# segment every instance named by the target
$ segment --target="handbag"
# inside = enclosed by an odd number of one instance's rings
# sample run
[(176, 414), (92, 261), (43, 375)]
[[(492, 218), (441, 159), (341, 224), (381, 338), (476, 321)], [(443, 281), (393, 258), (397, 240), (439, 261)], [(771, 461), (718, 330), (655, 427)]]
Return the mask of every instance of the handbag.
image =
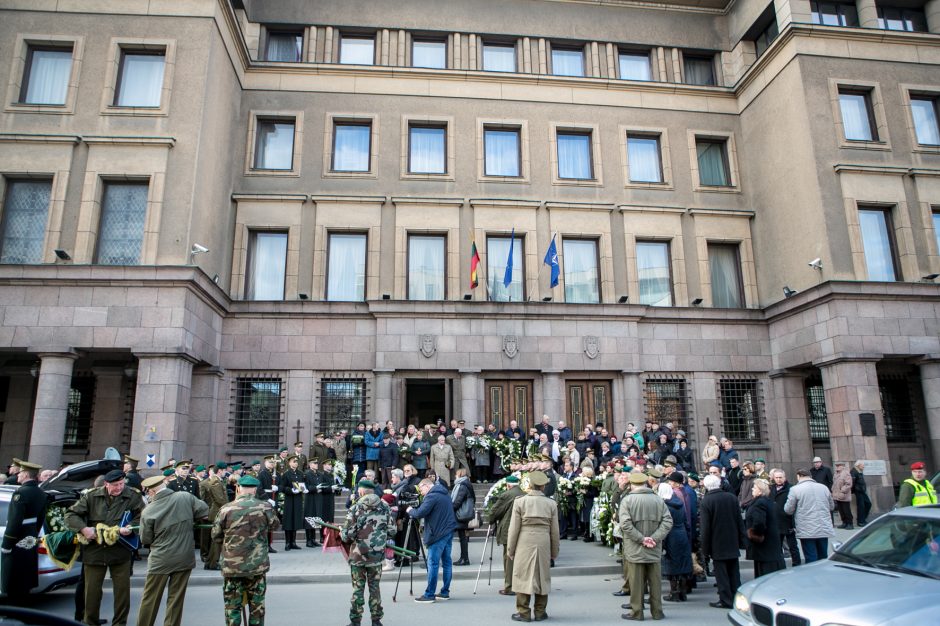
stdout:
[(747, 528), (747, 536), (749, 540), (753, 543), (759, 544), (764, 542), (765, 536), (757, 533), (753, 528)]
[(469, 521), (468, 525), (468, 529), (475, 529), (479, 528), (481, 523), (479, 517), (476, 513), (473, 518)]

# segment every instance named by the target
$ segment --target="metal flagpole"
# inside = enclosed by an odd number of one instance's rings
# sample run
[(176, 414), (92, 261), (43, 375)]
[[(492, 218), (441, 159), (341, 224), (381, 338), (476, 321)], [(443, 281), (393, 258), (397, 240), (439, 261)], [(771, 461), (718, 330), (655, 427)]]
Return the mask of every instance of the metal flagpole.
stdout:
[[(540, 280), (541, 268), (545, 265), (543, 256), (543, 262), (539, 263), (536, 278), (536, 283), (537, 289), (540, 285), (539, 280)], [(552, 237), (550, 240), (550, 246), (552, 241), (554, 241), (557, 235), (557, 231), (552, 233)], [(531, 297), (531, 293), (526, 300), (531, 301), (532, 295)]]

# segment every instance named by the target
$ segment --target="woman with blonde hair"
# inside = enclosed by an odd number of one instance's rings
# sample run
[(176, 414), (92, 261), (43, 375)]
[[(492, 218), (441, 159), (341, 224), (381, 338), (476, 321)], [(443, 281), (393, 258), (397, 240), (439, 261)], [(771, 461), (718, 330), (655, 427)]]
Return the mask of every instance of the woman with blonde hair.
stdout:
[(758, 478), (752, 481), (751, 492), (753, 500), (745, 515), (745, 526), (748, 542), (746, 553), (747, 558), (754, 561), (754, 578), (785, 568), (780, 538), (779, 524), (774, 503), (770, 496), (770, 487), (768, 481)]
[(703, 467), (707, 468), (712, 461), (718, 460), (720, 452), (720, 448), (717, 437), (714, 435), (710, 435), (704, 448), (702, 454)]

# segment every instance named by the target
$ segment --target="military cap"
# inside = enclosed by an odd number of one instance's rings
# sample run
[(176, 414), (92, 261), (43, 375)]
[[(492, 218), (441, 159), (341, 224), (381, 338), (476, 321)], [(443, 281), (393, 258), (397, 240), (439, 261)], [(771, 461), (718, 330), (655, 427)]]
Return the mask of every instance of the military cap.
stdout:
[(257, 460), (253, 460), (251, 463), (252, 466), (256, 465), (260, 465), (262, 462), (261, 460), (255, 459)]
[(323, 461), (323, 465), (331, 465), (333, 464), (333, 460), (331, 459), (326, 459)]
[(241, 462), (236, 462), (228, 466), (228, 470), (229, 469), (234, 472), (239, 470), (243, 467)]
[(278, 454), (288, 451), (288, 447), (284, 446), (279, 449)]
[(275, 455), (268, 455), (263, 458), (264, 461), (275, 461), (277, 460), (277, 456)]
[(508, 475), (505, 479), (506, 484), (507, 483), (513, 484), (517, 484), (521, 481), (520, 480), (517, 476), (513, 475)]
[(149, 489), (154, 487), (164, 482), (164, 477), (160, 475), (155, 476), (142, 480), (142, 487), (145, 489)]
[(175, 465), (176, 469), (177, 468), (184, 466), (191, 467), (192, 465), (192, 461), (190, 460), (179, 460)]
[(126, 478), (125, 472), (116, 469), (110, 471), (105, 475), (104, 480), (105, 482), (112, 483), (117, 482)]
[(166, 465), (161, 467), (160, 470), (162, 471), (171, 470), (173, 469), (173, 465), (172, 464), (168, 464)]
[(295, 459), (299, 461), (299, 455), (292, 454), (288, 456), (286, 460), (289, 462), (292, 460), (296, 460)]
[(630, 484), (639, 485), (646, 484), (647, 480), (647, 476), (641, 472), (631, 472), (629, 479)]
[(529, 483), (534, 486), (539, 487), (547, 485), (549, 481), (548, 477), (543, 472), (539, 471), (533, 471), (528, 474)]
[(298, 441), (294, 443), (295, 448), (297, 446), (302, 446), (304, 445), (302, 441)]
[(319, 432), (315, 434), (315, 438), (323, 438), (326, 436), (323, 432)]
[[(199, 465), (195, 467), (195, 471), (197, 472), (201, 472), (207, 470), (206, 466), (202, 465)], [(211, 465), (207, 468), (211, 471), (215, 466), (216, 465)]]
[(41, 465), (18, 459), (14, 458), (12, 461), (23, 469), (38, 471), (42, 469)]
[(174, 470), (170, 468), (166, 468), (168, 469), (164, 469), (163, 474), (164, 477), (169, 477), (174, 475)]
[(458, 424), (464, 424), (466, 423), (464, 419), (460, 419), (459, 421), (458, 419)]
[(662, 478), (663, 474), (660, 470), (655, 467), (650, 467), (647, 471), (648, 476), (657, 479)]
[(688, 479), (696, 482), (700, 482), (702, 480), (701, 479), (700, 475), (694, 472), (690, 472), (688, 475)]
[(260, 486), (260, 481), (256, 478), (249, 475), (245, 475), (240, 478), (238, 482), (239, 485), (245, 487), (256, 487)]
[(757, 457), (754, 461), (755, 463), (759, 462), (760, 463), (766, 463), (765, 459), (762, 457)]
[(227, 469), (230, 467), (229, 466), (226, 462), (222, 461), (218, 461), (217, 463), (216, 461), (215, 468), (218, 469)]
[(366, 479), (361, 479), (356, 486), (359, 488), (374, 489), (377, 487), (373, 481)]
[(128, 462), (133, 464), (135, 465), (139, 463), (139, 460), (129, 455), (124, 455), (124, 462)]
[(677, 465), (677, 461), (676, 457), (672, 455), (668, 455), (665, 460), (663, 464), (664, 466), (668, 465), (675, 466)]
[(910, 466), (911, 471), (912, 470), (922, 470), (926, 469), (925, 463), (921, 461), (916, 461), (918, 462), (913, 462)]

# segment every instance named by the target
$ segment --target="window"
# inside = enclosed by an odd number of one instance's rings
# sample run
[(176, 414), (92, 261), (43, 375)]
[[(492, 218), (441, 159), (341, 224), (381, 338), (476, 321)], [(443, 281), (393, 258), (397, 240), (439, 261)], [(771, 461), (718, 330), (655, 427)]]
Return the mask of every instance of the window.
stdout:
[(285, 31), (268, 31), (265, 48), (265, 61), (293, 62), (300, 62), (304, 59), (302, 55), (303, 49), (303, 32)]
[(438, 125), (429, 125), (409, 124), (409, 156), (408, 169), (409, 173), (426, 174), (446, 174), (446, 128)]
[(234, 393), (235, 400), (233, 426), (234, 431), (233, 444), (235, 448), (245, 448), (272, 449), (280, 444), (281, 438), (283, 401), (285, 396), (283, 380), (276, 378), (251, 377), (253, 378), (236, 378)]
[(684, 78), (686, 84), (697, 85), (713, 86), (717, 84), (715, 73), (714, 60), (713, 56), (707, 56), (688, 54), (683, 54)]
[(864, 254), (867, 268), (868, 280), (875, 281), (896, 281), (898, 275), (892, 234), (891, 221), (888, 209), (872, 208), (859, 208), (859, 220)]
[(594, 180), (592, 157), (592, 136), (590, 132), (578, 132), (558, 131), (557, 139), (558, 177), (564, 179)]
[(932, 214), (933, 225), (934, 229), (937, 246), (938, 251), (940, 251), (940, 211), (935, 210)]
[(866, 90), (855, 90), (839, 88), (839, 101), (845, 139), (849, 141), (878, 141), (875, 119), (871, 101), (871, 92)]
[(338, 172), (369, 172), (371, 165), (371, 124), (365, 123), (353, 123), (335, 122), (334, 129), (332, 159), (331, 171)]
[(254, 169), (265, 170), (291, 170), (293, 166), (294, 141), (295, 121), (283, 119), (258, 119), (257, 124)]
[(340, 44), (339, 61), (342, 64), (370, 65), (374, 64), (374, 37), (370, 36), (341, 36)]
[(53, 105), (65, 105), (67, 97), (72, 65), (73, 48), (69, 48), (29, 45), (27, 49), (27, 55), (19, 101), (24, 104)]
[(426, 40), (414, 40), (412, 47), (412, 66), (418, 68), (446, 69), (447, 65), (447, 47), (446, 42), (442, 41)]
[(917, 430), (917, 416), (911, 399), (922, 393), (919, 387), (911, 384), (907, 377), (901, 374), (878, 374), (878, 380), (881, 402), (884, 413), (885, 437), (889, 443), (913, 443), (919, 440)]
[(637, 241), (636, 246), (637, 269), (640, 297), (640, 304), (656, 306), (673, 306), (670, 253), (669, 244), (665, 242), (645, 242)]
[(651, 74), (650, 58), (648, 52), (627, 52), (621, 51), (619, 54), (619, 70), (620, 78), (626, 80), (635, 80), (648, 81), (652, 79)]
[(92, 420), (94, 413), (95, 387), (95, 377), (90, 375), (72, 376), (68, 397), (65, 432), (62, 446), (67, 449), (87, 449), (90, 444), (91, 436)]
[(97, 248), (96, 263), (104, 265), (137, 265), (140, 261), (147, 204), (148, 183), (105, 183), (100, 221), (100, 231)]
[(520, 128), (484, 127), (484, 172), (486, 176), (519, 177), (521, 170), (520, 166), (521, 156)]
[(758, 57), (766, 50), (779, 34), (779, 31), (776, 19), (771, 19), (770, 23), (759, 33), (755, 39), (755, 50)]
[(737, 444), (757, 444), (762, 442), (763, 414), (762, 396), (759, 382), (755, 379), (723, 379), (718, 382), (718, 393), (721, 418), (721, 434)]
[(366, 420), (367, 414), (367, 383), (365, 379), (358, 378), (348, 379), (322, 379), (320, 383), (320, 428), (326, 432), (332, 433), (344, 429), (351, 432), (358, 422)]
[(584, 53), (583, 48), (562, 48), (552, 46), (551, 54), (552, 74), (559, 76), (584, 76)]
[(805, 383), (809, 432), (812, 443), (824, 443), (828, 444), (830, 439), (824, 389), (821, 378), (817, 375), (807, 379)]
[(0, 263), (9, 264), (24, 264), (41, 263), (43, 259), (43, 249), (46, 231), (48, 210), (51, 193), (51, 181), (30, 180), (8, 181), (2, 216), (2, 241), (0, 241)]
[(506, 72), (516, 72), (515, 46), (507, 44), (499, 44), (483, 43), (483, 70), (487, 71)]
[(737, 244), (716, 244), (708, 243), (707, 249), (711, 282), (711, 288), (712, 306), (718, 308), (740, 308), (744, 307), (743, 290), (740, 269), (740, 263)]
[(247, 264), (246, 289), (246, 296), (248, 300), (283, 300), (285, 291), (286, 265), (288, 242), (288, 232), (270, 232), (252, 231), (249, 235), (249, 247)]
[(165, 61), (165, 53), (160, 51), (121, 49), (120, 67), (118, 73), (118, 81), (116, 86), (114, 106), (121, 107), (160, 107), (163, 84)]
[(563, 239), (563, 258), (565, 289), (565, 301), (569, 303), (600, 303), (597, 240), (577, 239)]
[(925, 13), (922, 9), (894, 7), (887, 6), (883, 7), (879, 6), (877, 10), (879, 28), (893, 31), (924, 32), (928, 31)]
[(816, 0), (811, 0), (812, 22), (816, 24), (832, 26), (859, 27), (859, 23), (857, 9), (855, 3), (829, 2), (819, 2)]
[(659, 136), (627, 134), (628, 165), (630, 182), (636, 182), (659, 183), (663, 182), (663, 176), (660, 155), (660, 141)]
[(674, 422), (674, 431), (681, 429), (691, 434), (691, 407), (689, 386), (684, 378), (667, 378), (652, 378), (644, 381), (644, 399), (646, 410), (646, 419), (663, 425), (669, 422)]
[(731, 183), (726, 140), (695, 137), (700, 184), (704, 186), (729, 187)]
[(367, 236), (363, 234), (351, 233), (330, 233), (328, 243), (327, 288), (326, 299), (330, 301), (361, 301), (365, 300), (366, 252)]
[(487, 261), (487, 271), (486, 278), (489, 289), (488, 297), (491, 301), (502, 302), (523, 302), (525, 297), (524, 286), (524, 236), (515, 236), (512, 246), (512, 268), (511, 281), (508, 287), (504, 285), (505, 271), (509, 260), (510, 242), (510, 237), (502, 236), (488, 236), (487, 241), (486, 255)]
[(446, 240), (445, 236), (423, 235), (410, 235), (408, 239), (408, 300), (444, 300), (446, 296), (445, 282), (446, 278)]
[(940, 127), (938, 127), (938, 96), (912, 95), (910, 101), (913, 121), (918, 144), (935, 146), (940, 145)]

